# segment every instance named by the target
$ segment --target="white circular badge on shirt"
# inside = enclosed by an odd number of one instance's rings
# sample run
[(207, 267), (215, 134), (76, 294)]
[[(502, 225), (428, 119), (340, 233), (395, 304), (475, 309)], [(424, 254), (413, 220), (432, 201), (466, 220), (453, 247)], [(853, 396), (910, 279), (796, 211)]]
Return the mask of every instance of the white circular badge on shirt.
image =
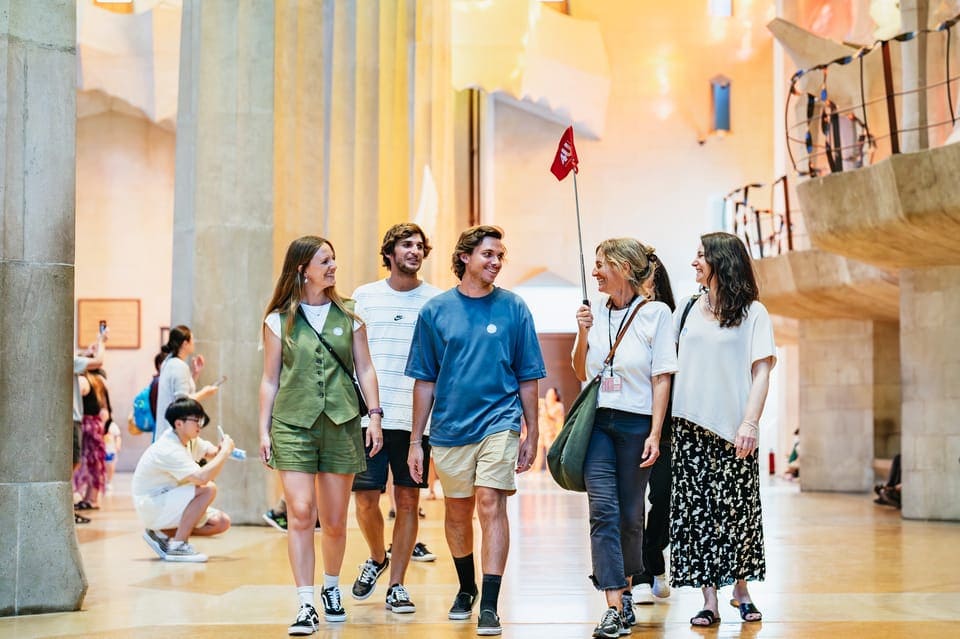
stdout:
[(497, 331), (497, 327), (496, 325), (491, 323), (487, 325), (486, 330), (489, 334), (495, 334)]
[(340, 336), (343, 335), (344, 330), (340, 327), (334, 327), (333, 332), (336, 336)]

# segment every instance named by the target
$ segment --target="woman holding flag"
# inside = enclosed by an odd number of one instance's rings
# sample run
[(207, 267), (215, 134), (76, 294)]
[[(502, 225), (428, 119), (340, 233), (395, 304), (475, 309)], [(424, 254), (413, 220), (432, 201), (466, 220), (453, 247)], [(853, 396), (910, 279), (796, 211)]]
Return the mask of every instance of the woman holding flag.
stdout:
[[(606, 239), (597, 248), (594, 271), (601, 297), (595, 305), (596, 316), (588, 303), (577, 310), (578, 331), (572, 356), (573, 370), (581, 382), (601, 374), (598, 406), (583, 471), (589, 501), (591, 553), (594, 585), (604, 593), (607, 606), (593, 636), (613, 639), (629, 632), (629, 627), (636, 622), (628, 576), (644, 572), (642, 556), (646, 486), (650, 470), (658, 458), (661, 428), (669, 399), (671, 376), (678, 369), (669, 307), (665, 303), (645, 298), (642, 285), (652, 276), (656, 264), (649, 259), (654, 251), (633, 238)], [(614, 344), (618, 344), (612, 361), (606, 362)]]

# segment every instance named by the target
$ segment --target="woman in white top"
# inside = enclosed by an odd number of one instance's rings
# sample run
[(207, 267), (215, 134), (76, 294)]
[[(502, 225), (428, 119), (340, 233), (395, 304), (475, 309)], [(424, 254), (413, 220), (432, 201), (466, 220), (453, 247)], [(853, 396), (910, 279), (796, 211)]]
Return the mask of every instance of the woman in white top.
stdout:
[(260, 460), (279, 471), (287, 507), (288, 555), (297, 589), (299, 611), (288, 631), (291, 635), (310, 635), (318, 629), (319, 616), (314, 605), (315, 554), (314, 529), (319, 517), (323, 532), (320, 544), (324, 572), (321, 599), (326, 622), (343, 622), (346, 618), (338, 581), (345, 551), (347, 512), (354, 474), (366, 470), (359, 403), (353, 385), (354, 372), (370, 409), (365, 442), (372, 458), (383, 446), (378, 382), (369, 350), (365, 326), (354, 311), (354, 300), (342, 299), (335, 288), (337, 267), (334, 247), (326, 240), (316, 236), (303, 236), (290, 244), (262, 325), (264, 365), (259, 394)]
[(168, 355), (160, 367), (157, 391), (157, 422), (153, 438), (153, 442), (173, 427), (164, 417), (167, 407), (180, 397), (188, 397), (200, 402), (217, 393), (217, 387), (209, 384), (198, 391), (195, 383), (205, 365), (202, 355), (194, 355), (195, 345), (191, 329), (183, 324), (170, 329), (168, 342), (161, 347), (161, 353)]
[[(573, 369), (581, 382), (600, 374), (602, 379), (594, 425), (584, 464), (584, 479), (589, 501), (592, 579), (596, 587), (604, 592), (607, 606), (593, 635), (612, 639), (628, 632), (635, 620), (628, 576), (643, 572), (642, 546), (646, 485), (651, 468), (659, 455), (659, 439), (669, 397), (671, 374), (678, 370), (669, 309), (664, 303), (643, 298), (642, 285), (652, 274), (655, 266), (648, 258), (654, 251), (632, 238), (604, 240), (597, 248), (593, 274), (603, 295), (596, 307), (596, 316), (590, 306), (582, 306), (577, 310), (578, 332), (573, 353)], [(604, 363), (619, 334), (624, 334), (610, 366)]]
[(749, 254), (739, 238), (726, 232), (704, 234), (694, 262), (697, 282), (706, 292), (690, 303), (691, 298), (682, 301), (673, 314), (678, 341), (680, 371), (676, 374), (673, 401), (673, 489), (671, 515), (671, 573), (673, 585), (702, 587), (704, 608), (689, 621), (696, 626), (709, 626), (720, 621), (717, 588), (733, 584), (732, 605), (738, 608), (742, 621), (757, 622), (763, 617), (751, 600), (746, 581), (764, 579), (765, 568), (759, 488), (758, 425), (767, 393), (770, 372), (776, 361), (771, 317), (758, 299), (759, 291)]

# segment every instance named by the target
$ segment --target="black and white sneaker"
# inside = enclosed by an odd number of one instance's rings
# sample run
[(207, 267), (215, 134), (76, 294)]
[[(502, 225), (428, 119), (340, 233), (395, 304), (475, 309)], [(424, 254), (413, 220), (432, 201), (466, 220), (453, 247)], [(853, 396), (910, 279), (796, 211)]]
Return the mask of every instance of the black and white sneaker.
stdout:
[(494, 636), (501, 635), (502, 631), (500, 620), (497, 614), (492, 610), (481, 610), (478, 618), (477, 635), (482, 636)]
[(353, 598), (359, 600), (364, 600), (371, 596), (375, 588), (378, 579), (388, 566), (390, 561), (388, 556), (381, 565), (371, 558), (367, 559), (364, 563), (359, 566), (360, 574), (353, 584), (351, 592)]
[(341, 591), (337, 585), (332, 587), (323, 589), (321, 593), (321, 599), (324, 609), (324, 617), (327, 622), (342, 622), (346, 620), (346, 613), (342, 605)]
[(271, 509), (262, 514), (262, 518), (265, 522), (279, 531), (286, 533), (287, 531), (288, 525), (286, 513), (279, 513), (272, 509)]
[(448, 618), (452, 620), (464, 620), (469, 619), (472, 615), (472, 609), (477, 600), (477, 593), (472, 594), (464, 592), (458, 592), (454, 602), (448, 613)]
[(163, 532), (148, 529), (143, 533), (143, 538), (147, 543), (161, 559), (166, 559), (167, 543), (169, 539)]
[(389, 588), (386, 597), (385, 608), (394, 613), (403, 614), (414, 613), (416, 610), (415, 604), (410, 600), (409, 595), (405, 588), (402, 584), (395, 584)]
[(436, 555), (429, 550), (426, 545), (420, 542), (417, 542), (414, 547), (412, 552), (411, 559), (412, 561), (423, 562), (432, 562), (436, 560)]
[(621, 615), (617, 609), (611, 606), (605, 610), (598, 625), (596, 627), (593, 633), (593, 637), (600, 639), (616, 639), (620, 636), (622, 625)]
[(288, 628), (288, 634), (292, 636), (304, 636), (312, 634), (318, 630), (319, 624), (319, 618), (316, 609), (311, 604), (302, 604), (299, 609), (296, 619)]
[(619, 635), (622, 636), (631, 634), (632, 630), (631, 626), (636, 624), (635, 617), (633, 623), (629, 623), (623, 611), (621, 611), (620, 615), (620, 624)]

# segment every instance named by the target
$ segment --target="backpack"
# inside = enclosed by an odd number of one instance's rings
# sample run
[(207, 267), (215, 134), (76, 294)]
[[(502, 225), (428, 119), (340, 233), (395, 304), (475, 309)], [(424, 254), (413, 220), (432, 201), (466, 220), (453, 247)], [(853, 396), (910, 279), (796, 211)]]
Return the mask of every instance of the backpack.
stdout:
[(156, 427), (156, 421), (150, 406), (150, 396), (155, 380), (152, 380), (150, 384), (143, 388), (133, 399), (133, 407), (132, 424), (140, 433), (149, 432), (154, 432)]

